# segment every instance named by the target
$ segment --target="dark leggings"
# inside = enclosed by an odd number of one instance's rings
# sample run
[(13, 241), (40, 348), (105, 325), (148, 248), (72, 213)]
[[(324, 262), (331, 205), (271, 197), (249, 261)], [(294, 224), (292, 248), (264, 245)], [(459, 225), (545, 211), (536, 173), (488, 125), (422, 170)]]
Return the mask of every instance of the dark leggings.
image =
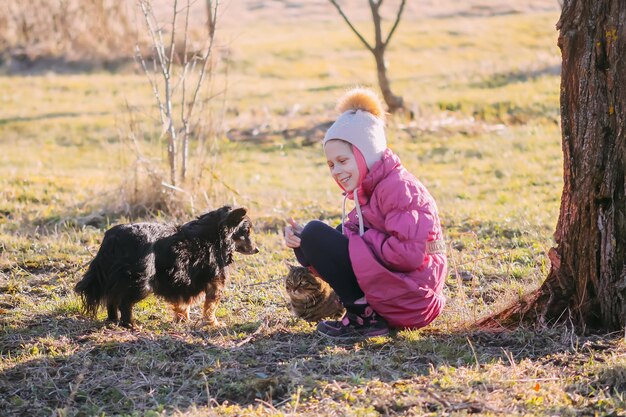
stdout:
[(299, 262), (304, 266), (312, 266), (334, 290), (344, 304), (350, 304), (365, 295), (359, 286), (351, 264), (348, 248), (348, 239), (341, 232), (341, 224), (336, 230), (320, 221), (311, 221), (304, 228), (300, 235), (301, 243), (299, 248), (293, 249)]

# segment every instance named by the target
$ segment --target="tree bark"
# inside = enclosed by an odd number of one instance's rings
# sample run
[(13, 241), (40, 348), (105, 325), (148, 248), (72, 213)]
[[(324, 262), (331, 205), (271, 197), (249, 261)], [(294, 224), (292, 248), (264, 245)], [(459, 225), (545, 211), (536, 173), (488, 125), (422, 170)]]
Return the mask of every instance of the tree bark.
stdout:
[(561, 96), (562, 147), (564, 158), (564, 182), (560, 212), (555, 234), (555, 247), (550, 250), (551, 270), (543, 285), (511, 307), (476, 324), (480, 327), (511, 327), (523, 322), (547, 323), (569, 320), (582, 330), (622, 331), (626, 324), (626, 189), (625, 180), (626, 162), (626, 0), (565, 0), (557, 27), (560, 31), (558, 43), (562, 53)]
[(394, 113), (403, 107), (403, 101), (402, 97), (397, 96), (392, 93), (390, 83), (387, 76), (387, 66), (384, 56), (386, 48), (400, 18), (405, 2), (403, 1), (398, 13), (396, 22), (386, 41), (383, 41), (382, 37), (381, 18), (379, 9), (382, 3), (381, 0), (377, 1), (369, 0), (375, 31), (375, 45), (372, 51), (375, 58), (379, 86), (385, 102), (387, 104), (389, 113)]
[(381, 52), (375, 49), (374, 53), (376, 64), (378, 81), (384, 101), (387, 104), (389, 113), (394, 113), (398, 110), (404, 107), (404, 102), (402, 97), (394, 94), (391, 90), (390, 83), (387, 76), (385, 59), (384, 58), (384, 50)]

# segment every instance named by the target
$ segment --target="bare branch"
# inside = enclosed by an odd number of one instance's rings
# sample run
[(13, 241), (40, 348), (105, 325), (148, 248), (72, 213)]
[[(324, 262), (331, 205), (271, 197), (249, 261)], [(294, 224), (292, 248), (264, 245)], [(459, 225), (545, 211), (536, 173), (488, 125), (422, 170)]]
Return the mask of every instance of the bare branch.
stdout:
[(187, 47), (189, 27), (190, 0), (187, 0), (187, 3), (185, 17), (185, 24), (183, 48), (183, 72), (181, 76), (182, 87), (181, 112), (181, 118), (183, 125), (182, 150), (181, 178), (184, 182), (187, 172), (188, 146), (190, 130), (189, 129), (189, 121), (185, 115), (186, 85), (186, 79), (188, 66), (187, 57)]
[(155, 22), (152, 21), (154, 17), (149, 0), (141, 0), (140, 4), (148, 30), (152, 40), (152, 44), (157, 54), (158, 62), (161, 67), (163, 73), (167, 72), (166, 71), (165, 62), (165, 54), (163, 48), (163, 43), (161, 35), (161, 31), (155, 28)]
[(129, 124), (130, 130), (127, 136), (133, 146), (136, 155), (138, 160), (142, 162), (146, 159), (140, 149), (140, 147), (136, 138), (135, 129), (136, 131), (136, 123), (134, 118), (133, 113), (128, 101), (125, 101), (126, 110), (129, 116)]
[[(171, 70), (172, 64), (174, 60), (175, 48), (176, 21), (178, 13), (177, 9), (177, 5), (178, 1), (174, 0), (173, 10), (174, 10), (171, 27), (172, 27), (171, 33), (170, 44), (170, 54), (167, 65), (167, 73), (171, 75)], [(185, 32), (185, 37), (187, 36)]]
[(215, 38), (214, 33), (217, 21), (217, 12), (218, 4), (217, 0), (212, 8), (212, 0), (207, 0), (207, 7), (211, 8), (210, 14), (212, 20), (209, 24), (210, 35), (209, 40), (209, 44), (203, 57), (202, 58), (203, 62), (197, 82), (191, 98), (188, 102), (184, 101), (185, 94), (183, 91), (183, 100), (182, 119), (184, 132), (183, 141), (183, 159), (182, 176), (185, 177), (186, 173), (186, 162), (188, 141), (188, 137), (190, 130), (190, 126), (189, 122), (192, 117), (194, 109), (198, 100), (198, 96), (205, 78), (211, 57)]
[[(198, 93), (203, 82), (211, 55), (214, 43), (214, 36), (210, 37), (209, 45), (205, 54), (203, 57), (203, 65), (200, 71), (200, 76), (195, 90), (192, 98), (189, 105), (188, 117), (191, 117)], [(217, 15), (218, 1), (216, 1), (215, 4), (212, 16), (213, 16), (213, 22), (211, 26), (214, 30), (217, 20)]]
[(337, 10), (344, 20), (365, 46), (365, 47), (373, 53), (374, 53), (374, 50), (370, 45), (365, 39), (352, 24), (339, 5), (336, 1), (337, 0), (329, 0), (334, 6)]
[[(171, 71), (170, 73), (172, 59), (168, 58), (165, 53), (165, 46), (162, 35), (161, 29), (155, 29), (153, 20), (156, 20), (149, 0), (141, 0), (140, 5), (153, 42), (164, 80), (164, 91), (165, 97), (160, 108), (163, 112), (162, 119), (164, 131), (168, 133), (168, 157), (170, 165), (170, 180), (176, 186), (176, 148), (177, 136), (174, 124), (172, 110), (171, 83), (170, 84)], [(172, 32), (175, 32), (175, 25), (177, 12), (176, 7), (177, 0), (175, 0), (174, 9), (174, 15), (172, 23)], [(171, 39), (170, 49), (173, 50), (174, 34)]]
[(183, 42), (183, 67), (186, 69), (188, 61), (188, 46), (189, 28), (189, 24), (190, 6), (191, 8), (190, 0), (188, 0), (187, 3), (185, 17), (184, 39)]
[(397, 14), (396, 19), (384, 43), (384, 47), (386, 47), (394, 33), (401, 19), (401, 16), (403, 12), (406, 2), (406, 0), (402, 0)]
[(207, 22), (209, 37), (213, 38), (215, 30), (215, 25), (216, 21), (214, 17), (217, 9), (217, 3), (216, 1), (215, 8), (215, 12), (213, 9), (212, 4), (212, 0), (206, 0), (207, 16)]
[[(374, 25), (375, 33), (375, 50), (382, 54), (385, 48), (385, 46), (382, 41), (382, 37), (381, 20), (379, 9), (380, 3), (373, 0), (369, 0), (369, 3), (372, 15)], [(377, 52), (372, 51), (376, 56)]]
[(182, 96), (181, 103), (182, 101), (181, 112), (181, 119), (185, 124), (186, 120), (185, 113), (186, 91), (186, 78), (189, 68), (189, 64), (187, 54), (188, 35), (190, 7), (190, 0), (187, 0), (186, 12), (185, 17), (185, 25), (183, 45), (183, 71), (179, 81), (182, 85), (182, 90), (181, 94)]
[(135, 48), (136, 50), (136, 59), (138, 59), (147, 78), (151, 86), (154, 95), (158, 105), (161, 119), (162, 125), (165, 126), (165, 109), (161, 100), (159, 91), (158, 86), (155, 80), (151, 77), (150, 73), (147, 68), (146, 63), (141, 53), (138, 44)]

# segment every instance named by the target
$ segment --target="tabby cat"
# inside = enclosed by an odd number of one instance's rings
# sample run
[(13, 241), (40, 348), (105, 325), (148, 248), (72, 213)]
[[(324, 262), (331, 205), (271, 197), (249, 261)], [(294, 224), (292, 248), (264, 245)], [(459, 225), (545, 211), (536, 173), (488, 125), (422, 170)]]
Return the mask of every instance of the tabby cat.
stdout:
[(325, 318), (338, 318), (343, 315), (344, 309), (338, 297), (329, 285), (320, 278), (311, 273), (308, 268), (299, 266), (289, 265), (290, 270), (285, 279), (285, 288), (290, 300), (289, 306), (289, 310), (298, 317), (311, 322), (317, 322)]

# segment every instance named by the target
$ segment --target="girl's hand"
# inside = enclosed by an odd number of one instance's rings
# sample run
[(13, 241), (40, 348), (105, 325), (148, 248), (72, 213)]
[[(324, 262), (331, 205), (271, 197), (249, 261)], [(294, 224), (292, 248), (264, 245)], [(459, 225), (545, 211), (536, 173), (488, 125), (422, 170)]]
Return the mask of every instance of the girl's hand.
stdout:
[(290, 218), (286, 221), (290, 224), (284, 228), (284, 237), (285, 245), (290, 248), (294, 249), (300, 247), (301, 242), (300, 235), (304, 227), (300, 225), (292, 218)]

